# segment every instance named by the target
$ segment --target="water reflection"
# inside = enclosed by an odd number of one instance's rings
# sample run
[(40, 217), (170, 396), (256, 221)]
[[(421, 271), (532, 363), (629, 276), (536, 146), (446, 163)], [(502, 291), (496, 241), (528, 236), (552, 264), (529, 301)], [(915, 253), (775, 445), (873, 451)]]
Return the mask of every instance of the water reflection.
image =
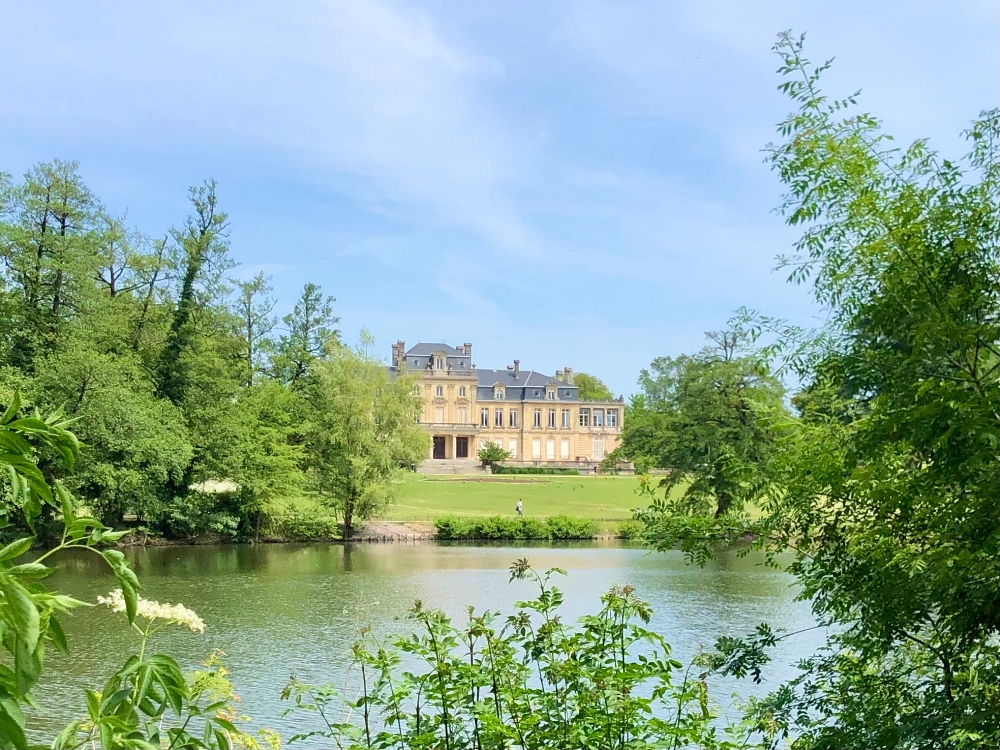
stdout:
[[(612, 544), (488, 545), (418, 543), (352, 546), (309, 544), (149, 548), (129, 552), (148, 598), (187, 604), (205, 619), (208, 631), (201, 636), (177, 629), (164, 630), (153, 647), (177, 656), (185, 668), (194, 667), (216, 648), (226, 652), (232, 678), (243, 700), (240, 708), (260, 722), (288, 732), (293, 724), (283, 719), (277, 697), (291, 673), (308, 682), (339, 682), (346, 668), (350, 647), (361, 624), (370, 623), (383, 633), (402, 627), (397, 621), (417, 598), (456, 617), (465, 617), (465, 605), (510, 612), (513, 601), (533, 595), (531, 584), (508, 581), (508, 568), (514, 559), (526, 556), (539, 571), (557, 566), (569, 572), (556, 583), (565, 593), (564, 617), (575, 618), (598, 606), (600, 595), (614, 584), (632, 584), (654, 607), (653, 627), (672, 643), (675, 655), (684, 662), (721, 635), (742, 635), (762, 621), (794, 631), (812, 625), (808, 605), (796, 600), (791, 577), (761, 565), (762, 557), (725, 554), (702, 569), (687, 565), (679, 552), (658, 553)], [(78, 610), (65, 624), (72, 655), (51, 655), (43, 684), (36, 691), (42, 710), (31, 722), (49, 735), (84, 710), (83, 688), (100, 688), (91, 675), (109, 675), (136, 643), (122, 620), (103, 609)], [(115, 586), (112, 578), (93, 555), (67, 558), (53, 583), (64, 591), (89, 602)], [(815, 631), (783, 642), (764, 688), (791, 675), (791, 663), (814, 650), (823, 635)], [(723, 682), (712, 689), (722, 699), (737, 690), (748, 695), (749, 684)]]

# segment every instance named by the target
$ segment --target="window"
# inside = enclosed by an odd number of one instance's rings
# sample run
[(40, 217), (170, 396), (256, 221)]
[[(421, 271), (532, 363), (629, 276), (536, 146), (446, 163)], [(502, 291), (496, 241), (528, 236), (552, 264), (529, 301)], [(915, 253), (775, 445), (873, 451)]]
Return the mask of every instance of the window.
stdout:
[(546, 395), (548, 400), (555, 400), (556, 398), (556, 392), (553, 390), (548, 390)]
[(541, 438), (534, 438), (532, 441), (532, 459), (536, 459), (536, 460), (541, 458)]
[(512, 408), (509, 412), (509, 426), (515, 429), (518, 425), (518, 411)]
[(571, 413), (569, 409), (563, 409), (561, 412), (561, 428), (569, 428), (571, 425), (570, 421)]
[(489, 427), (489, 418), (490, 414), (488, 408), (481, 408), (481, 420), (480, 425), (483, 427)]
[(465, 398), (467, 395), (467, 391), (466, 386), (460, 386), (459, 391), (459, 397)]
[(414, 386), (414, 395), (419, 396), (421, 395), (421, 389), (419, 385), (415, 385), (417, 386)]
[(546, 460), (555, 460), (555, 440), (550, 438), (546, 442)]
[(590, 408), (581, 408), (579, 414), (579, 425), (582, 427), (590, 427)]
[(437, 397), (442, 397), (443, 395), (443, 386), (439, 385), (437, 386), (436, 387), (435, 392)]
[(555, 428), (556, 422), (556, 409), (548, 409), (548, 417), (547, 426), (550, 428)]
[(465, 407), (458, 407), (458, 422), (462, 424), (468, 424), (468, 409)]
[(503, 438), (496, 438), (494, 441), (498, 447), (502, 449), (504, 444)]
[(495, 410), (494, 419), (494, 427), (503, 427), (503, 421), (504, 410), (500, 408)]
[(593, 440), (593, 445), (592, 458), (595, 460), (600, 460), (604, 458), (604, 440), (600, 437), (595, 437)]
[(413, 359), (412, 362), (413, 365), (416, 366), (417, 366), (419, 361), (417, 359)]
[(537, 428), (541, 428), (541, 409), (534, 409), (533, 418), (534, 416), (533, 423), (533, 427)]
[(607, 415), (606, 423), (608, 427), (618, 427), (618, 413), (617, 409), (607, 409)]
[(540, 392), (537, 390), (533, 390), (532, 393), (534, 397), (538, 397), (540, 396)]
[(518, 442), (516, 438), (511, 438), (508, 442), (508, 452), (511, 458), (517, 458), (517, 442)]
[(494, 389), (494, 399), (499, 400), (504, 399), (504, 390), (501, 386)]
[(560, 458), (563, 460), (568, 460), (570, 457), (570, 443), (569, 439), (563, 438), (560, 444)]
[(444, 362), (443, 358), (437, 358), (436, 361), (436, 368), (439, 369), (444, 369)]
[(445, 419), (445, 411), (443, 407), (435, 407), (435, 423), (439, 424), (444, 423)]
[(604, 427), (604, 409), (593, 409), (593, 427)]

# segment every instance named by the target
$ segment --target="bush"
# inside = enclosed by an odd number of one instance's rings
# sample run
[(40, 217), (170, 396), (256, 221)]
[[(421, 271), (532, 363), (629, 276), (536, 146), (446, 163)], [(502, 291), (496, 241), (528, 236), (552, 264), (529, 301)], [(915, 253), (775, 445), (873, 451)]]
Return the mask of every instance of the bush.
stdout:
[(571, 468), (541, 467), (515, 467), (498, 464), (493, 467), (493, 474), (526, 475), (579, 475), (579, 470)]
[(617, 530), (617, 536), (622, 539), (627, 540), (631, 540), (640, 539), (645, 532), (645, 526), (642, 522), (635, 520), (627, 520), (620, 523)]
[(288, 505), (275, 505), (267, 509), (262, 534), (263, 538), (287, 541), (314, 541), (341, 538), (337, 516), (319, 504), (311, 507), (303, 507), (289, 503)]
[(436, 527), (439, 540), (538, 540), (591, 539), (596, 533), (596, 526), (592, 521), (561, 516), (551, 517), (545, 520), (534, 518), (517, 518), (497, 516), (484, 518), (465, 518), (453, 516), (437, 518)]
[(582, 539), (589, 539), (595, 536), (597, 532), (597, 527), (595, 523), (587, 519), (573, 518), (566, 516), (554, 516), (546, 519), (546, 523), (550, 539), (559, 540)]

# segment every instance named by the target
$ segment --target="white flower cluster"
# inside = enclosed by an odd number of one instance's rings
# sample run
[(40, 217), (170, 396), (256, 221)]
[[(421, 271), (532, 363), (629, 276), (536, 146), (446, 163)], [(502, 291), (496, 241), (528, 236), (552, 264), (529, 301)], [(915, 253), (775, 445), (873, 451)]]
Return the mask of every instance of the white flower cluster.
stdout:
[[(137, 600), (137, 614), (149, 620), (161, 620), (182, 625), (195, 632), (204, 632), (205, 625), (202, 619), (193, 611), (181, 604), (170, 604), (144, 599), (140, 597)], [(126, 612), (126, 607), (122, 589), (116, 589), (107, 596), (98, 596), (97, 603), (109, 606), (114, 612)]]

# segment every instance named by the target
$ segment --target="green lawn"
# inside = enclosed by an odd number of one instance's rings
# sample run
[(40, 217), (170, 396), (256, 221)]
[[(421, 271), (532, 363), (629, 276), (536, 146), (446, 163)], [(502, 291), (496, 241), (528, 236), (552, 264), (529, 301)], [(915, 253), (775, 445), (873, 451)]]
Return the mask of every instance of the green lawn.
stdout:
[(618, 521), (630, 518), (632, 509), (646, 503), (634, 493), (639, 484), (636, 477), (522, 475), (518, 476), (429, 476), (411, 474), (406, 476), (399, 488), (396, 503), (385, 512), (384, 519), (405, 522), (431, 522), (443, 515), (476, 516), (513, 515), (518, 498), (523, 499), (524, 515), (532, 517), (566, 515), (603, 521)]

